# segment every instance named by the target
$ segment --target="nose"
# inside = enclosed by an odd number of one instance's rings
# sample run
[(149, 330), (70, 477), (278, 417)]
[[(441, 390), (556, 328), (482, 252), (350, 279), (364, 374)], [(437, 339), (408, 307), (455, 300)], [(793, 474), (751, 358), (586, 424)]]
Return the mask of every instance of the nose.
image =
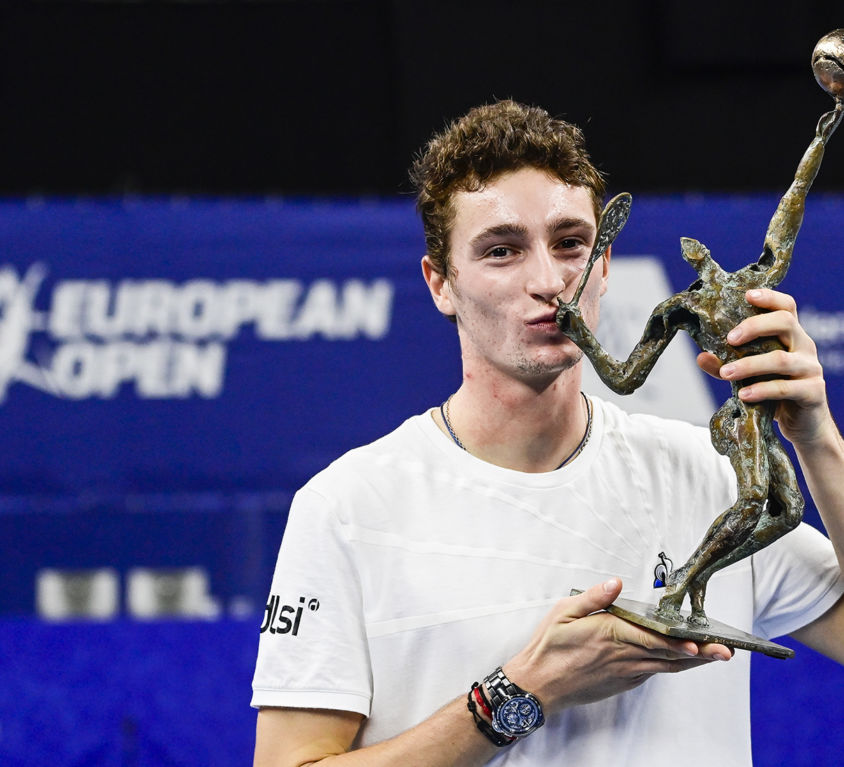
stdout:
[(556, 298), (565, 291), (566, 284), (563, 272), (563, 266), (547, 251), (543, 250), (532, 261), (526, 287), (530, 295), (540, 303), (553, 304)]

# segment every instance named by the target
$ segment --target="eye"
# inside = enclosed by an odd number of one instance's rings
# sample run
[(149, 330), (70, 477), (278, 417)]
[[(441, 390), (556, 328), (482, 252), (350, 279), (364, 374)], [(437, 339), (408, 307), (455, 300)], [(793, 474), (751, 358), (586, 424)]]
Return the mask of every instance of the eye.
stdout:
[(555, 246), (555, 250), (557, 257), (572, 267), (581, 270), (585, 267), (591, 248), (589, 244), (581, 237), (577, 236), (566, 236), (557, 241)]
[(557, 244), (557, 248), (565, 250), (571, 250), (583, 247), (586, 247), (585, 243), (582, 239), (575, 237), (568, 237), (561, 239)]
[(485, 254), (486, 257), (496, 260), (500, 260), (511, 256), (515, 253), (514, 249), (508, 246), (498, 245), (488, 250)]

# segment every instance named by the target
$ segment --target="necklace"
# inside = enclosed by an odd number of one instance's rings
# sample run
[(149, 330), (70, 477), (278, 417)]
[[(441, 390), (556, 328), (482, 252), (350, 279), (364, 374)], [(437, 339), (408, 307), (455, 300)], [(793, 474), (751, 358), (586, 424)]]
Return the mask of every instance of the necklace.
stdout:
[[(584, 392), (580, 392), (585, 404), (587, 412), (587, 424), (583, 437), (580, 442), (574, 450), (557, 468), (561, 468), (571, 462), (582, 452), (589, 440), (591, 433), (593, 420), (592, 415), (592, 406), (591, 402)], [(467, 452), (469, 452), (459, 438), (456, 433), (451, 423), (449, 409), (451, 400), (454, 396), (454, 392), (440, 407), (440, 413), (449, 435), (457, 446)]]
[(449, 413), (450, 402), (454, 395), (453, 392), (440, 407), (440, 412), (444, 423), (453, 441), (462, 449), (466, 451), (465, 447), (461, 441), (457, 436), (451, 424)]

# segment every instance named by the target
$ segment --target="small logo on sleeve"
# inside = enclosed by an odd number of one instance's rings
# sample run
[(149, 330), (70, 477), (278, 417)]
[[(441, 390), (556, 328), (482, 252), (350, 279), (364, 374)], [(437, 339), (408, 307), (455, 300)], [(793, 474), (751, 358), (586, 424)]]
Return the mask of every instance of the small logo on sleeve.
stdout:
[(673, 571), (673, 562), (663, 551), (658, 554), (659, 561), (654, 569), (654, 577), (653, 588), (663, 588), (666, 584), (668, 576)]
[(260, 633), (268, 632), (272, 634), (290, 634), (297, 637), (305, 608), (311, 612), (316, 612), (320, 606), (319, 600), (315, 598), (307, 599), (303, 596), (299, 597), (297, 605), (281, 604), (281, 597), (277, 595), (271, 595), (265, 609), (265, 614)]

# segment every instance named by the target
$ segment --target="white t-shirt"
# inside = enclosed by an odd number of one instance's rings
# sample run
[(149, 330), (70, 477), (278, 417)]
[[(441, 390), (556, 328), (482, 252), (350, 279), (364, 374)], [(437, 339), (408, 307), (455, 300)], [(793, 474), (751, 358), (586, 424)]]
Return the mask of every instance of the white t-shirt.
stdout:
[[(262, 627), (251, 705), (344, 709), (367, 715), (355, 745), (363, 746), (389, 738), (422, 721), (521, 650), (544, 615), (559, 598), (615, 575), (624, 579), (623, 597), (656, 603), (662, 592), (653, 588), (654, 570), (663, 551), (679, 568), (695, 548), (712, 521), (735, 500), (735, 477), (727, 461), (712, 449), (707, 431), (681, 422), (628, 414), (595, 398), (592, 437), (575, 461), (551, 473), (529, 474), (493, 466), (460, 449), (438, 429), (429, 412), (411, 418), (389, 435), (341, 457), (298, 492), (293, 502)], [(684, 765), (750, 765), (749, 704), (749, 653), (740, 650), (730, 663), (711, 664), (679, 674), (656, 676), (632, 691), (550, 716), (542, 730), (495, 755), (495, 765), (652, 765), (680, 759)], [(766, 638), (787, 634), (824, 614), (844, 591), (844, 585), (829, 541), (804, 524), (766, 549), (715, 574), (708, 583), (706, 608), (712, 618)]]

